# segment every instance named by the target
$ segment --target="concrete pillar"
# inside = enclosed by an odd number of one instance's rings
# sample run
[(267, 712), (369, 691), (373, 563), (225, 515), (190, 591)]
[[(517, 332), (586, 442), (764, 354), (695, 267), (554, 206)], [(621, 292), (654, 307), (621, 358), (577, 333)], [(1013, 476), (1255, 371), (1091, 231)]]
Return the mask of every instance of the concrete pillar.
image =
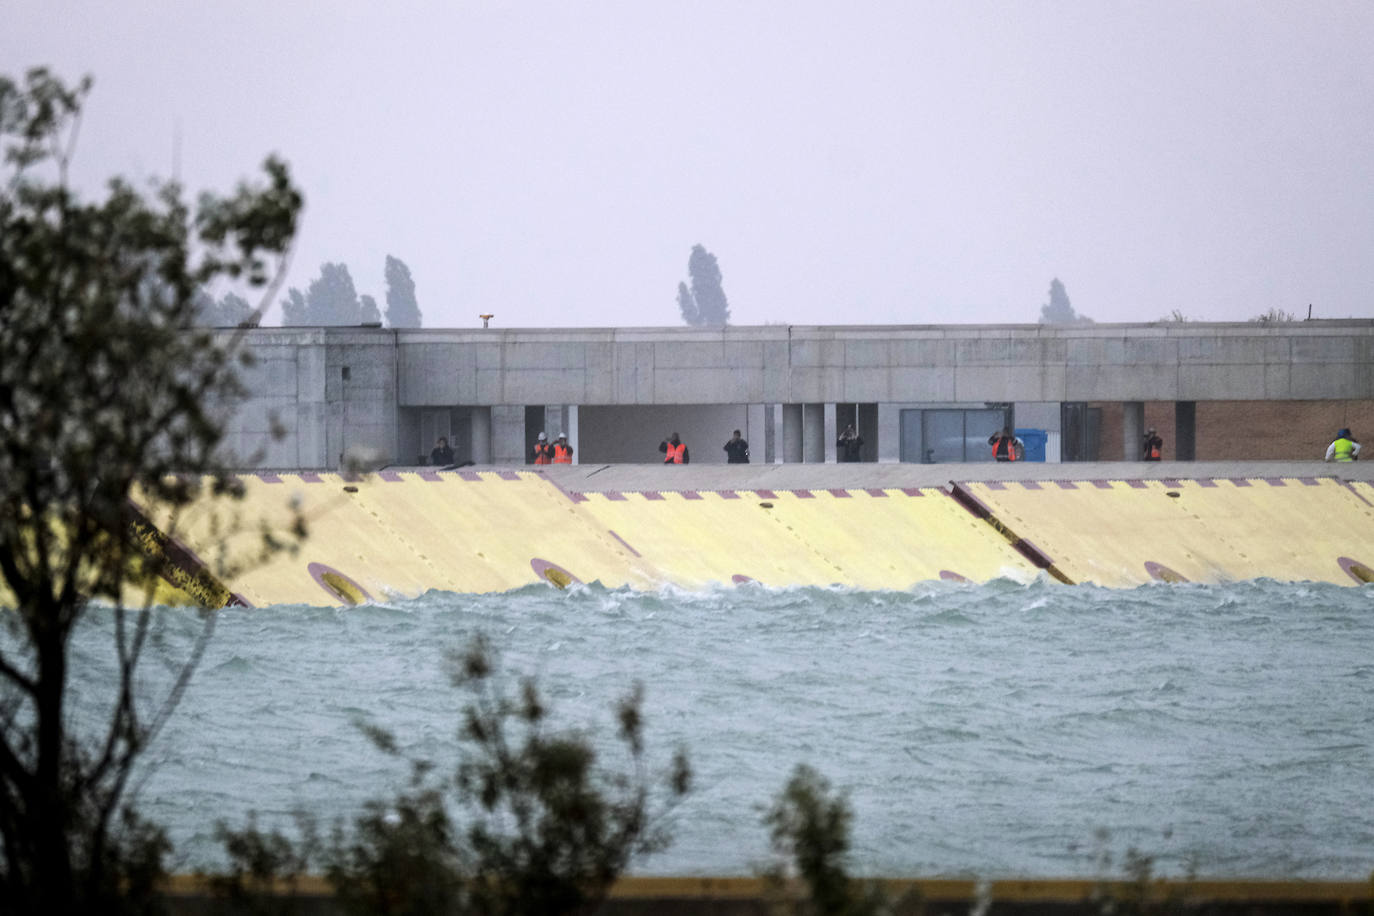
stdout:
[(499, 465), (521, 465), (525, 464), (526, 444), (526, 408), (522, 405), (499, 405), (486, 408), (491, 418), (491, 443), (493, 463)]
[(492, 418), (491, 407), (471, 407), (470, 419), (471, 449), (470, 460), (479, 465), (493, 464), (492, 433)]
[[(877, 460), (881, 463), (896, 463), (901, 461), (901, 405), (882, 403), (878, 403), (877, 408), (876, 426), (878, 447)], [(911, 460), (919, 460), (918, 456)]]
[(778, 444), (778, 431), (779, 427), (778, 410), (779, 404), (765, 404), (763, 418), (763, 464), (773, 464), (777, 462), (779, 453)]
[(835, 403), (825, 403), (824, 408), (824, 448), (825, 454), (824, 459), (826, 463), (837, 463), (837, 451), (836, 442), (838, 438), (838, 421)]
[(579, 427), (578, 405), (570, 405), (565, 408), (565, 423), (564, 430), (567, 434), (569, 443), (573, 448), (572, 464), (580, 464)]
[(782, 462), (787, 463), (799, 463), (804, 460), (803, 443), (803, 404), (782, 404)]
[(746, 408), (745, 428), (743, 434), (746, 440), (750, 442), (751, 462), (756, 463), (766, 462), (767, 449), (765, 428), (766, 424), (765, 418), (767, 405), (759, 404), (749, 404)]
[(1144, 429), (1144, 403), (1139, 401), (1123, 402), (1122, 445), (1123, 451), (1122, 460), (1131, 461), (1137, 461), (1141, 458)]
[(801, 404), (801, 460), (808, 464), (826, 464), (826, 404)]

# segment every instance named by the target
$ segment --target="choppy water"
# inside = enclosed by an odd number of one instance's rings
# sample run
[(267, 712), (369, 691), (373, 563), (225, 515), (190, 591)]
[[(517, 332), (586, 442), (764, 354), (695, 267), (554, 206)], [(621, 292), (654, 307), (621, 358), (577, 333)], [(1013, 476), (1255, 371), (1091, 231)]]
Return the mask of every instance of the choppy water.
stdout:
[[(144, 812), (171, 828), (183, 869), (217, 861), (212, 821), (258, 811), (269, 823), (300, 806), (329, 819), (401, 784), (401, 769), (371, 748), (352, 723), (360, 714), (393, 729), (410, 752), (451, 760), (461, 695), (446, 685), (441, 659), (480, 630), (491, 637), (511, 671), (537, 674), (561, 723), (594, 726), (611, 741), (610, 706), (636, 679), (645, 682), (649, 751), (664, 766), (679, 742), (690, 750), (698, 787), (673, 816), (674, 845), (634, 870), (652, 874), (749, 874), (768, 849), (760, 814), (798, 762), (809, 762), (848, 793), (854, 810), (855, 864), (861, 872), (892, 875), (1065, 876), (1099, 874), (1098, 852), (1138, 847), (1175, 875), (1192, 866), (1202, 875), (1364, 878), (1374, 866), (1374, 607), (1374, 588), (1256, 582), (1216, 586), (1153, 586), (1130, 590), (998, 582), (980, 586), (933, 582), (902, 592), (744, 587), (697, 593), (532, 587), (489, 597), (439, 593), (382, 606), (336, 609), (285, 606), (224, 612), (192, 689), (149, 757), (154, 766), (139, 795)], [(95, 697), (107, 633), (86, 632), (80, 643), (78, 670)], [(166, 638), (175, 645), (191, 619), (171, 611)]]

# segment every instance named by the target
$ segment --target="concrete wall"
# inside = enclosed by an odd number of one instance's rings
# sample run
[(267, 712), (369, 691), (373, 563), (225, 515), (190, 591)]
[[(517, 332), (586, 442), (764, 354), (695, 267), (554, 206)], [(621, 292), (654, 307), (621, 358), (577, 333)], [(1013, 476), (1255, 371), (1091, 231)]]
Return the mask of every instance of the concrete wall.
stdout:
[(348, 455), (357, 455), (364, 460), (396, 461), (398, 447), (397, 350), (390, 332), (345, 329), (337, 331), (330, 329), (327, 338), (324, 378), (325, 398), (328, 404), (326, 428), (326, 467), (339, 467)]
[(1374, 398), (1374, 321), (1308, 321), (1285, 325), (1172, 323), (1051, 327), (1032, 325), (907, 327), (748, 327), (705, 330), (686, 328), (434, 331), (374, 332), (396, 340), (399, 350), (399, 396), (401, 405), (552, 403), (629, 404), (1136, 400), (1140, 401)]
[[(596, 436), (577, 446), (582, 460), (624, 460), (630, 438), (657, 439), (674, 424), (669, 414), (653, 413), (651, 430), (630, 429), (606, 408), (717, 406), (739, 421), (715, 411), (692, 432), (694, 451), (705, 457), (736, 424), (743, 428), (749, 410), (776, 419), (810, 404), (812, 436), (797, 444), (806, 460), (833, 460), (834, 404), (876, 403), (877, 458), (897, 460), (897, 411), (905, 405), (1015, 403), (1033, 427), (1050, 429), (1057, 405), (1066, 402), (1173, 404), (1177, 402), (1341, 402), (1345, 413), (1359, 419), (1374, 400), (1374, 321), (1353, 319), (1275, 325), (1178, 323), (1052, 327), (1033, 325), (569, 329), (392, 330), (351, 328), (257, 329), (245, 337), (259, 364), (245, 377), (252, 395), (229, 423), (230, 445), (248, 467), (334, 468), (348, 449), (370, 450), (388, 462), (409, 463), (418, 432), (408, 408), (491, 408), (491, 450), (496, 463), (524, 463), (524, 405), (556, 405), (575, 434), (579, 411), (594, 418)], [(795, 426), (775, 429), (774, 453), (784, 458)], [(764, 434), (748, 432), (757, 461), (765, 456)], [(1211, 449), (1210, 431), (1198, 426), (1199, 459)], [(1103, 456), (1115, 458), (1123, 446), (1119, 439), (1104, 439)], [(286, 437), (275, 442), (268, 434), (274, 415), (285, 428)], [(1147, 405), (1145, 422), (1162, 427)]]
[[(247, 467), (317, 468), (330, 467), (326, 437), (329, 408), (326, 387), (326, 335), (322, 329), (296, 330), (265, 329), (251, 332), (248, 349), (252, 364), (240, 370), (240, 378), (250, 397), (232, 414), (226, 426), (226, 447), (238, 463)], [(236, 332), (221, 332), (222, 342), (227, 343)]]

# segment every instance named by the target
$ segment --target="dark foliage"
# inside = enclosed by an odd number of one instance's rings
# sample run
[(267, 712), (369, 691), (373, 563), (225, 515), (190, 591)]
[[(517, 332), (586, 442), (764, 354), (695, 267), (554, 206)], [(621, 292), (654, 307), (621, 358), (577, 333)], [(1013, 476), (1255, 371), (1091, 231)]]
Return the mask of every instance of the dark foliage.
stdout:
[(1051, 281), (1049, 292), (1049, 302), (1041, 306), (1040, 324), (1080, 325), (1093, 323), (1092, 319), (1077, 313), (1072, 306), (1066, 292), (1064, 284), (1057, 277)]
[(729, 324), (730, 312), (728, 302), (723, 289), (722, 275), (715, 256), (699, 244), (693, 247), (689, 258), (688, 269), (691, 280), (690, 292), (683, 283), (679, 285), (678, 301), (685, 323), (696, 326), (725, 326)]
[(386, 300), (386, 318), (388, 326), (394, 328), (418, 328), (422, 326), (422, 314), (416, 298), (415, 284), (408, 266), (398, 258), (388, 255), (385, 260)]
[[(0, 135), (5, 155), (0, 194), (0, 604), (8, 605), (0, 638), (0, 898), (7, 913), (137, 912), (144, 908), (168, 846), (162, 832), (127, 809), (125, 796), (133, 766), (174, 708), (214, 626), (207, 611), (198, 640), (171, 673), (164, 693), (150, 705), (134, 672), (155, 641), (150, 601), (159, 564), (143, 561), (129, 532), (131, 495), (165, 505), (183, 504), (203, 478), (228, 491), (231, 480), (218, 455), (222, 432), (215, 411), (236, 395), (234, 336), (194, 329), (197, 292), (219, 281), (269, 289), (293, 234), (301, 201), (283, 162), (269, 157), (261, 186), (242, 185), (229, 197), (202, 195), (193, 209), (177, 184), (156, 184), (146, 192), (113, 178), (101, 202), (79, 200), (66, 181), (80, 114), (91, 80), (70, 87), (41, 67), (19, 81), (0, 77)], [(91, 613), (108, 615), (115, 682), (110, 684), (102, 723), (78, 730), (68, 707), (69, 643), (74, 629)]]
[[(549, 713), (533, 680), (521, 680), (517, 697), (503, 691), (489, 645), (480, 637), (466, 652), (451, 657), (451, 682), (471, 695), (461, 712), (460, 753), (456, 767), (444, 770), (427, 760), (410, 760), (410, 785), (392, 799), (371, 802), (351, 824), (339, 824), (317, 855), (325, 874), (348, 911), (360, 914), (552, 914), (585, 912), (595, 907), (633, 858), (664, 848), (670, 839), (655, 809), (657, 800), (668, 806), (688, 792), (691, 777), (684, 752), (679, 752), (661, 782), (648, 774), (643, 741), (642, 693), (637, 687), (617, 705), (618, 739), (629, 757), (626, 771), (603, 767), (587, 735), (549, 728)], [(386, 730), (366, 725), (363, 729), (382, 752), (399, 757), (396, 740)], [(224, 830), (238, 845), (229, 851), (241, 863), (245, 856), (234, 851), (267, 849), (267, 841)], [(288, 865), (296, 860), (281, 853), (279, 860)]]
[(778, 891), (783, 891), (789, 878), (800, 878), (806, 889), (806, 901), (799, 911), (810, 916), (866, 916), (884, 911), (885, 903), (877, 886), (851, 879), (847, 870), (852, 812), (843, 795), (832, 794), (828, 781), (810, 766), (799, 765), (764, 818), (778, 862), (766, 876)]

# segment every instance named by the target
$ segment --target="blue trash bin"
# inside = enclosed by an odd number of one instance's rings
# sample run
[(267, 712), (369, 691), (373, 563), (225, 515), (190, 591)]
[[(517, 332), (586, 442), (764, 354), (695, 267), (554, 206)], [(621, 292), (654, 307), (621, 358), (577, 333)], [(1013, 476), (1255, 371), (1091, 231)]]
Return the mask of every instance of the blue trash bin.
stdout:
[(1013, 433), (1023, 441), (1024, 447), (1023, 460), (1030, 462), (1046, 462), (1046, 446), (1048, 435), (1046, 430), (1025, 428), (1018, 428)]

